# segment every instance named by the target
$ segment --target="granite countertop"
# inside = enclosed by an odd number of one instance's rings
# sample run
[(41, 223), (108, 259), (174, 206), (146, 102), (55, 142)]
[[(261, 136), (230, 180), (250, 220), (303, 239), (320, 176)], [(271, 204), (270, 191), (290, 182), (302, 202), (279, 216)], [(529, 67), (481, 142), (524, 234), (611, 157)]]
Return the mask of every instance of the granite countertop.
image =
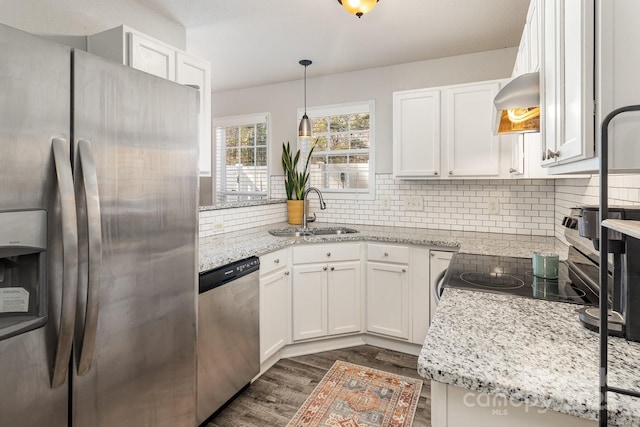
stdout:
[[(290, 245), (350, 241), (373, 241), (406, 244), (413, 244), (454, 249), (461, 252), (521, 257), (530, 257), (533, 250), (553, 251), (560, 254), (561, 259), (566, 259), (568, 247), (553, 237), (439, 230), (430, 229), (356, 225), (348, 225), (347, 227), (357, 229), (358, 233), (338, 235), (297, 238), (274, 237), (267, 232), (272, 229), (295, 228), (284, 222), (199, 239), (199, 271), (203, 272), (250, 256), (259, 256)], [(330, 224), (314, 223), (313, 227), (335, 227), (341, 224)]]
[[(478, 392), (506, 395), (513, 400), (596, 421), (599, 407), (599, 353), (598, 334), (583, 327), (577, 318), (578, 305), (456, 289), (446, 288), (431, 325), (418, 361), (418, 372), (425, 378)], [(640, 343), (630, 342), (620, 338), (610, 338), (608, 384), (640, 391)], [(609, 424), (616, 426), (640, 426), (640, 399), (609, 393)]]

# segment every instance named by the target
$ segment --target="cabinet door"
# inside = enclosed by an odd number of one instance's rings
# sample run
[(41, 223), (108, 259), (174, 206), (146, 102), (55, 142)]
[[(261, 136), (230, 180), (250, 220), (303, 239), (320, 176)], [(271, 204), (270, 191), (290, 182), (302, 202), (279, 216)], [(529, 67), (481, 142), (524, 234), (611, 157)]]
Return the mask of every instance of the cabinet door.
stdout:
[(176, 61), (176, 82), (186, 85), (196, 86), (199, 88), (200, 96), (199, 100), (200, 106), (198, 117), (200, 141), (199, 166), (200, 175), (211, 176), (211, 170), (211, 87), (210, 64), (206, 61), (191, 56), (178, 51)]
[(367, 266), (367, 331), (404, 339), (409, 339), (409, 288), (407, 266), (369, 262)]
[(360, 262), (333, 263), (329, 266), (328, 277), (328, 334), (331, 335), (356, 332), (361, 331), (361, 287), (360, 272), (361, 266)]
[(446, 123), (446, 134), (445, 138), (446, 152), (447, 173), (449, 177), (468, 176), (499, 176), (499, 137), (493, 134), (491, 127), (495, 110), (493, 101), (499, 89), (499, 82), (449, 88), (446, 93)]
[(170, 80), (175, 81), (176, 59), (176, 51), (170, 47), (149, 39), (137, 33), (129, 33), (129, 65), (133, 68)]
[(431, 285), (430, 300), (430, 323), (436, 310), (437, 304), (434, 297), (434, 289), (437, 284), (436, 281), (440, 273), (447, 269), (454, 252), (449, 252), (432, 250), (430, 253), (430, 281)]
[(292, 290), (292, 307), (293, 341), (301, 340), (319, 337), (326, 336), (327, 332), (327, 265), (299, 265), (293, 267)]
[(288, 335), (289, 321), (289, 306), (290, 272), (286, 269), (284, 269), (260, 278), (260, 361), (262, 363), (286, 345)]
[(419, 90), (415, 91), (398, 92), (393, 94), (393, 168), (394, 176), (400, 178), (438, 177), (440, 173), (440, 128), (441, 124), (440, 95), (440, 90)]
[(531, 0), (527, 16), (527, 19), (525, 29), (527, 31), (528, 47), (528, 72), (540, 71), (540, 41), (541, 37), (540, 26), (540, 19), (539, 0)]
[(558, 162), (563, 162), (568, 160), (588, 158), (594, 155), (593, 135), (594, 111), (593, 82), (593, 0), (563, 0), (561, 44), (561, 53), (563, 61), (561, 87), (563, 91), (561, 95), (562, 99), (563, 133), (560, 146), (556, 147), (559, 152)]

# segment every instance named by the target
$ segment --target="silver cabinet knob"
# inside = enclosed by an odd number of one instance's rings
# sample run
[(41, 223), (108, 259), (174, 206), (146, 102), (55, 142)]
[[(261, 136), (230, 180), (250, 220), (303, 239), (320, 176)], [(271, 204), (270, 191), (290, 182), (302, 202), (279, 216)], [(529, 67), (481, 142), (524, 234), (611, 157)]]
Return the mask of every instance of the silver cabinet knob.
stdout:
[(434, 175), (438, 176), (437, 175), (439, 174), (438, 171), (434, 171)]
[(514, 168), (510, 168), (509, 171), (509, 173), (515, 173), (518, 171)]
[(453, 175), (455, 173), (453, 171), (449, 171), (449, 175)]
[(406, 271), (407, 270), (403, 268), (402, 271), (402, 273), (405, 273)]
[(323, 271), (327, 271), (327, 266), (324, 266), (323, 269)]
[(327, 252), (326, 256), (329, 257), (331, 256), (331, 252)]
[(330, 270), (333, 271), (335, 270), (335, 267), (331, 267)]
[(288, 271), (284, 272), (285, 277), (286, 276), (289, 276), (291, 274), (289, 273), (291, 272)]
[(279, 259), (275, 259), (274, 262), (275, 264), (279, 264), (280, 260)]
[(555, 152), (549, 149), (547, 149), (546, 155), (548, 160), (549, 159), (550, 159), (559, 157), (560, 155), (559, 151), (555, 151)]
[(386, 257), (390, 256), (389, 255), (388, 252), (385, 252), (384, 255)]
[(435, 257), (435, 253), (434, 252), (430, 252), (430, 256), (433, 257)]

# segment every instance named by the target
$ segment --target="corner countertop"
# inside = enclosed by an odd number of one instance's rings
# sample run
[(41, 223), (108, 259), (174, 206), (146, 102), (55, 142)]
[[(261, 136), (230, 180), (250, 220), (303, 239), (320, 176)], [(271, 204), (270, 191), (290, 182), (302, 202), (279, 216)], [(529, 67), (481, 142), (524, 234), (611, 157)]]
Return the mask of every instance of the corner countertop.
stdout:
[[(577, 318), (578, 305), (456, 289), (445, 289), (431, 325), (418, 361), (418, 372), (425, 378), (479, 392), (505, 395), (513, 400), (579, 417), (596, 420), (599, 406), (599, 345), (598, 334), (583, 327)], [(608, 384), (640, 391), (640, 343), (630, 342), (620, 338), (610, 338)], [(640, 399), (608, 393), (609, 426), (640, 426)]]
[[(199, 271), (203, 272), (250, 256), (259, 256), (292, 245), (350, 241), (372, 241), (405, 244), (411, 244), (445, 248), (462, 252), (520, 257), (530, 257), (534, 250), (554, 251), (560, 254), (561, 259), (566, 259), (567, 247), (561, 242), (553, 237), (472, 232), (362, 225), (344, 225), (347, 227), (357, 229), (358, 233), (338, 235), (295, 238), (274, 237), (267, 232), (272, 229), (293, 228), (284, 222), (199, 239)], [(331, 227), (342, 226), (342, 224), (327, 224), (315, 223), (312, 227)]]

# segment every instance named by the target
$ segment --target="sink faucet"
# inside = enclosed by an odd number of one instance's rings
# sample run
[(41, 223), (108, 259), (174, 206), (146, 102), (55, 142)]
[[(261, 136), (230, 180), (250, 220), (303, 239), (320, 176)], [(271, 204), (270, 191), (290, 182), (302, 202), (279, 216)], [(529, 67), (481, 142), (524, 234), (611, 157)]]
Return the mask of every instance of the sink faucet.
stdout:
[[(308, 218), (307, 217), (308, 199), (308, 195), (311, 191), (315, 191), (318, 194), (320, 203), (320, 209), (325, 211), (326, 207), (326, 203), (324, 201), (322, 194), (319, 189), (314, 187), (310, 187), (305, 190), (303, 198), (304, 203), (303, 204), (303, 219), (302, 223), (303, 229), (307, 229)], [(313, 217), (315, 221), (315, 212)]]

